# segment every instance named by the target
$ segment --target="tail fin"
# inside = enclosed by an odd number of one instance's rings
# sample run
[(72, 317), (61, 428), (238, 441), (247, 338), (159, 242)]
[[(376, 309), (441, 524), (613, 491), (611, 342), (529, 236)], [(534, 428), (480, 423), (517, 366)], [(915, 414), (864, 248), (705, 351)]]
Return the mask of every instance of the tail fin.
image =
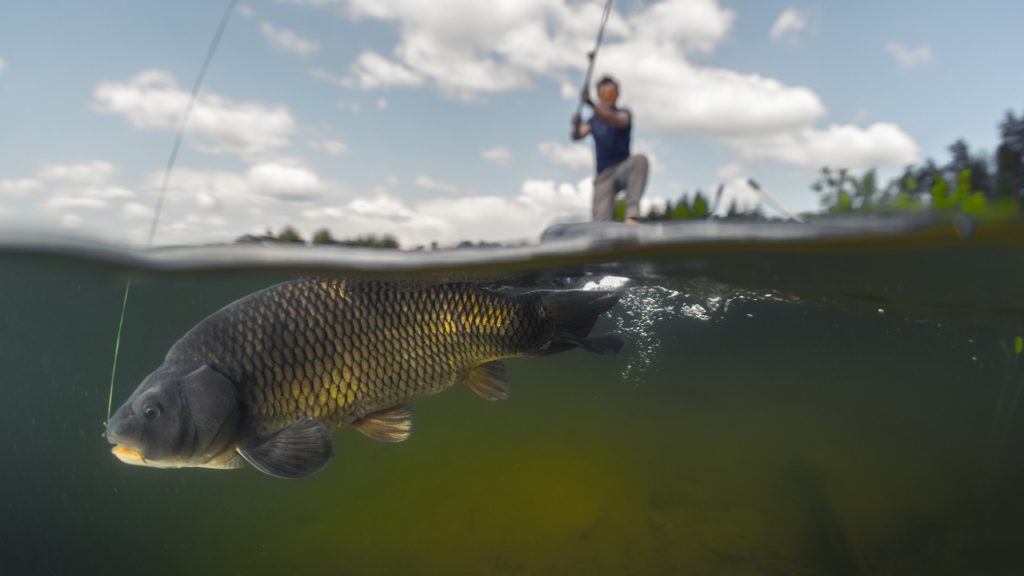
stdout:
[(556, 325), (556, 332), (553, 340), (544, 353), (549, 355), (579, 347), (597, 354), (615, 353), (621, 350), (624, 340), (620, 334), (612, 333), (595, 336), (589, 335), (599, 317), (615, 305), (625, 292), (625, 287), (614, 290), (564, 290), (539, 292), (541, 304)]

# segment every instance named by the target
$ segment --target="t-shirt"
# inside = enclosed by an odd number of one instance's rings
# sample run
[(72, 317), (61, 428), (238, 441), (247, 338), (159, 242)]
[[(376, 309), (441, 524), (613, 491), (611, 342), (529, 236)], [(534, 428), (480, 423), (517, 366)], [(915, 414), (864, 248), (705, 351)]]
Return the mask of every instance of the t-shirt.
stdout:
[[(627, 159), (630, 155), (631, 128), (632, 123), (621, 129), (615, 128), (604, 122), (595, 114), (590, 119), (591, 133), (595, 141), (596, 169), (598, 173)], [(617, 111), (628, 111), (628, 109), (613, 108)]]

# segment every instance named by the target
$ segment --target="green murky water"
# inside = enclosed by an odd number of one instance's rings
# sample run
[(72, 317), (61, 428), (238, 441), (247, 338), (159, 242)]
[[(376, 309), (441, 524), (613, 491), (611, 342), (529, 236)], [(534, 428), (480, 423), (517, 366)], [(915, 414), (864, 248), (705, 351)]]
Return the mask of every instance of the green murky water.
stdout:
[[(308, 480), (282, 482), (254, 471), (160, 470), (125, 466), (111, 455), (103, 433), (113, 338), (125, 279), (133, 278), (114, 402), (117, 406), (191, 325), (238, 297), (294, 275), (284, 270), (162, 272), (25, 249), (0, 251), (0, 390), (0, 560), (3, 574), (727, 574), (1017, 574), (1024, 563), (1024, 364), (1016, 338), (1024, 334), (1024, 244), (1019, 226), (965, 241), (945, 232), (842, 242), (663, 244), (649, 251), (619, 247), (594, 255), (488, 267), (488, 282), (506, 272), (510, 278), (607, 273), (634, 276), (633, 288), (597, 329), (624, 331), (628, 346), (619, 356), (599, 357), (580, 352), (510, 362), (513, 396), (505, 402), (485, 403), (463, 386), (413, 403), (417, 427), (408, 443), (383, 445), (347, 429), (336, 434), (335, 459), (326, 471)], [(432, 280), (467, 271), (451, 261)]]

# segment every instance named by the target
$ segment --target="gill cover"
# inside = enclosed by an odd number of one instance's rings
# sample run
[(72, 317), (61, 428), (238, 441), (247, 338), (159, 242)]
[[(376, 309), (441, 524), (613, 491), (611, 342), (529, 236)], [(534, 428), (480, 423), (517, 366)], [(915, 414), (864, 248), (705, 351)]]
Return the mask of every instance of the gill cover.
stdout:
[(148, 376), (139, 386), (125, 404), (120, 407), (108, 423), (107, 437), (110, 442), (135, 450), (140, 454), (144, 464), (156, 466), (198, 466), (229, 448), (237, 430), (240, 418), (240, 407), (238, 393), (232, 381), (205, 363), (195, 368), (166, 363)]

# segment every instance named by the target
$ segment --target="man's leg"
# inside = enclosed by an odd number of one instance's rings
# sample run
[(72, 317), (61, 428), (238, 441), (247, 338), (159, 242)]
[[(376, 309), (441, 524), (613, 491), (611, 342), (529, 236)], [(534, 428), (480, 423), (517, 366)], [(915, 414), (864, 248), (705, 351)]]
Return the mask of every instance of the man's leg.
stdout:
[(618, 180), (622, 180), (626, 191), (625, 202), (625, 218), (638, 218), (640, 214), (640, 201), (645, 189), (648, 173), (649, 163), (647, 157), (641, 154), (631, 156), (621, 164)]
[(616, 179), (616, 169), (613, 167), (604, 170), (595, 177), (593, 185), (593, 198), (592, 211), (594, 221), (611, 221), (614, 214), (614, 200), (617, 190)]

